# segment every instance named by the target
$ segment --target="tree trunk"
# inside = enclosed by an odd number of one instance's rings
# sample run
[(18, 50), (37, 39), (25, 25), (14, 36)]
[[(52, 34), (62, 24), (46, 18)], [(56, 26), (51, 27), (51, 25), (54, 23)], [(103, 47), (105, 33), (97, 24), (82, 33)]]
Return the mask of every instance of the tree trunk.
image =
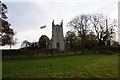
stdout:
[(82, 35), (82, 53), (83, 55), (84, 53), (84, 40), (83, 39), (84, 39)]
[(10, 49), (11, 51), (11, 47), (12, 47), (10, 43)]

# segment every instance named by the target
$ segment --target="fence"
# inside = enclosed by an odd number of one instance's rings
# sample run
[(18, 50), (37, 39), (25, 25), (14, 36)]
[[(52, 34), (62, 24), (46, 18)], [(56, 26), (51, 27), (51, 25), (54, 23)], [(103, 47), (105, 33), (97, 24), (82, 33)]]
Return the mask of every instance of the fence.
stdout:
[(2, 50), (2, 60), (12, 60), (25, 59), (30, 59), (39, 58), (43, 58), (53, 56), (58, 56), (59, 54), (54, 51), (53, 53), (53, 50), (47, 50), (33, 49), (20, 49), (18, 50)]
[[(80, 50), (76, 50), (78, 49), (74, 50), (76, 51), (72, 50), (69, 52), (64, 53), (58, 52), (58, 51), (54, 49), (48, 50), (33, 49), (19, 49), (17, 50), (2, 50), (2, 60), (17, 60), (21, 59), (19, 60), (24, 59), (30, 59), (41, 58), (52, 57), (64, 55), (68, 55), (72, 54), (70, 53), (71, 51), (73, 56), (74, 55), (79, 54), (77, 53), (79, 52), (80, 55), (81, 53), (79, 51), (82, 51)], [(91, 53), (98, 54), (96, 53), (105, 54), (112, 54), (116, 52), (120, 53), (120, 47), (108, 47), (110, 48), (105, 47), (101, 47), (99, 48), (95, 48), (95, 52), (93, 49), (92, 51), (88, 49), (86, 49), (84, 50), (84, 54), (88, 53), (86, 54), (93, 54)]]

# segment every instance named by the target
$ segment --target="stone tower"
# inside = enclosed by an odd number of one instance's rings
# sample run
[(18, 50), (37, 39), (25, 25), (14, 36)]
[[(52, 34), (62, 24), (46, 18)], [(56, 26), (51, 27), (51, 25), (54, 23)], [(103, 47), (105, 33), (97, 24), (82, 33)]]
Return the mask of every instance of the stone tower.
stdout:
[(58, 51), (64, 52), (65, 48), (65, 46), (63, 34), (63, 19), (60, 24), (61, 25), (56, 24), (55, 26), (54, 21), (53, 19), (52, 26), (52, 40), (51, 45), (52, 49), (58, 49)]

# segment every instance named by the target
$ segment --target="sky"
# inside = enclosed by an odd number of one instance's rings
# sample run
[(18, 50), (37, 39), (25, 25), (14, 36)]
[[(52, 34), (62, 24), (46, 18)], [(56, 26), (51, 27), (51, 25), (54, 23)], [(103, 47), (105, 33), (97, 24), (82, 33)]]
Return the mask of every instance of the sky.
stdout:
[(120, 2), (119, 0), (118, 11), (118, 40), (120, 44)]
[[(66, 26), (68, 22), (74, 18), (76, 16), (83, 14), (92, 14), (101, 13), (112, 18), (118, 19), (118, 1), (120, 0), (0, 0), (3, 2), (8, 6), (8, 11), (7, 16), (8, 14), (8, 20), (10, 24), (11, 22), (11, 28), (13, 28), (16, 34), (15, 36), (17, 39), (17, 44), (14, 46), (12, 46), (12, 49), (16, 49), (20, 48), (21, 45), (24, 40), (29, 40), (27, 41), (33, 42), (38, 41), (41, 35), (47, 35), (51, 40), (52, 30), (52, 22), (54, 19), (55, 23), (56, 24), (60, 24), (61, 20), (63, 20), (63, 27), (64, 37), (68, 30), (70, 30), (71, 29)], [(0, 47), (0, 49), (9, 49), (9, 46), (3, 46), (5, 47)], [(40, 26), (43, 26), (46, 25), (46, 28), (42, 29), (40, 29)]]

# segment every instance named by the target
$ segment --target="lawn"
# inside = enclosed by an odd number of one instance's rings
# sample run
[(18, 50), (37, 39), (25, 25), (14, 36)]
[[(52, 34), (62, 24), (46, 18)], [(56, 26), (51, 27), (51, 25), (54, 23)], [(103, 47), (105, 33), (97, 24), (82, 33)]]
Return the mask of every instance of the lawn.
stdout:
[(2, 66), (2, 70), (3, 70), (2, 74), (3, 78), (117, 78), (118, 76), (118, 58), (117, 54), (110, 55), (100, 54), (93, 55), (91, 54), (92, 55), (88, 55), (70, 56), (65, 56), (49, 58), (40, 59), (28, 60), (7, 60), (3, 61)]

